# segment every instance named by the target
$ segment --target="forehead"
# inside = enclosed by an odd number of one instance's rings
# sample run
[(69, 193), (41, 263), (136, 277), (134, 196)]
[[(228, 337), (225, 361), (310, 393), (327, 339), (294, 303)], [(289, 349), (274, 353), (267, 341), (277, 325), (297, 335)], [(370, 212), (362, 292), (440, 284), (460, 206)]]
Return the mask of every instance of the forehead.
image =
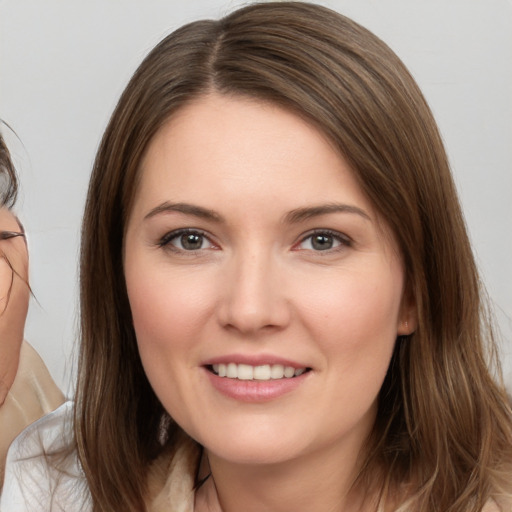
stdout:
[(278, 193), (301, 199), (319, 202), (334, 201), (333, 194), (350, 196), (360, 202), (367, 202), (348, 164), (323, 133), (311, 124), (292, 112), (268, 102), (249, 98), (212, 94), (193, 101), (174, 114), (159, 130), (150, 142), (141, 165), (141, 173), (136, 202), (147, 200), (149, 195), (156, 199), (170, 193), (177, 195), (193, 190), (197, 198), (206, 198), (214, 191), (221, 193), (235, 192), (249, 198), (261, 193), (271, 200)]

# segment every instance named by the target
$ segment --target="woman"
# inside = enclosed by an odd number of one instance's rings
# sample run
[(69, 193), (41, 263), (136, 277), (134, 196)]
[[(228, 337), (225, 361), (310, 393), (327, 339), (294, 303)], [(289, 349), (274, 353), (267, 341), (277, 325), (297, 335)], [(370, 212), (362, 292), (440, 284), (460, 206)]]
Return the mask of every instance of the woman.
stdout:
[[(70, 417), (70, 406), (25, 433), (10, 453), (12, 498), (1, 503), (9, 510), (26, 510), (51, 498), (55, 509), (112, 510), (254, 511), (327, 510), (487, 511), (510, 509), (511, 419), (506, 394), (491, 376), (488, 364), (495, 364), (493, 338), (480, 295), (480, 285), (443, 146), (430, 111), (410, 74), (387, 46), (359, 25), (323, 7), (301, 3), (277, 2), (247, 6), (220, 20), (191, 23), (168, 36), (148, 55), (125, 90), (107, 128), (93, 170), (84, 220), (81, 271), (82, 339), (74, 417), (74, 441), (60, 442), (63, 422)], [(58, 476), (48, 484), (36, 481), (48, 460)], [(42, 458), (34, 440), (47, 436)], [(89, 489), (83, 503), (78, 501), (85, 486)]]
[(28, 425), (63, 403), (63, 396), (51, 378), (43, 362), (37, 353), (28, 343), (23, 341), (24, 326), (27, 313), (30, 292), (28, 284), (28, 253), (23, 230), (18, 220), (11, 210), (16, 200), (18, 185), (16, 174), (2, 136), (0, 134), (0, 490), (3, 482), (4, 467), (7, 450), (13, 439)]

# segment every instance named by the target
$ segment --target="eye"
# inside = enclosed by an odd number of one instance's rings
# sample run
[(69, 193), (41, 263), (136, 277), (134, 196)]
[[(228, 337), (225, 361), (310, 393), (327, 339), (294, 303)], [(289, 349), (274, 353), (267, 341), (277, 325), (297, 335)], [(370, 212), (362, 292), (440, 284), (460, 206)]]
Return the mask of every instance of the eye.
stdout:
[(350, 246), (350, 239), (340, 233), (324, 230), (323, 231), (319, 230), (314, 232), (303, 238), (297, 246), (297, 248), (302, 250), (323, 251), (335, 250), (344, 246)]
[(183, 230), (174, 231), (167, 234), (160, 240), (159, 245), (161, 246), (180, 251), (197, 251), (205, 249), (213, 248), (214, 246), (210, 240), (200, 231), (188, 229), (181, 229)]

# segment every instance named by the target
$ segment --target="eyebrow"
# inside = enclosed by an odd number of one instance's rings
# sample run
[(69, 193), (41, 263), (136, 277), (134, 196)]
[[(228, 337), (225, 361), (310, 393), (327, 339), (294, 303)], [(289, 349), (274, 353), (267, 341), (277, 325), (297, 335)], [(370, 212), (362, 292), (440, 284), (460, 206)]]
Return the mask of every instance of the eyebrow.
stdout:
[[(318, 216), (335, 213), (346, 213), (359, 215), (366, 220), (371, 221), (371, 217), (361, 208), (351, 205), (335, 203), (330, 204), (299, 208), (288, 212), (285, 217), (285, 222), (291, 224), (298, 223)], [(216, 212), (212, 210), (187, 203), (175, 203), (165, 202), (149, 211), (144, 218), (145, 220), (160, 214), (176, 212), (194, 216), (203, 219), (219, 223), (225, 223), (224, 218)]]
[(300, 222), (319, 216), (334, 213), (346, 213), (359, 215), (366, 220), (371, 221), (371, 217), (361, 208), (351, 205), (335, 203), (329, 203), (329, 204), (300, 208), (292, 210), (285, 217), (285, 221), (291, 224)]
[(176, 212), (194, 216), (203, 219), (220, 223), (224, 221), (223, 217), (214, 211), (209, 209), (187, 203), (175, 203), (165, 202), (151, 210), (145, 215), (144, 220), (146, 220), (160, 214)]

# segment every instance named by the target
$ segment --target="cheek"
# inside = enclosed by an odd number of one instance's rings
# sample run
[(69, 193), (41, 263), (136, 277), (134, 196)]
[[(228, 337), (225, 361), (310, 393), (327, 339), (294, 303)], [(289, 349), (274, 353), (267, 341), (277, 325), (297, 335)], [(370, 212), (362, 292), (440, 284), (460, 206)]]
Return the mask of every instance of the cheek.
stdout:
[[(314, 287), (309, 287), (308, 293), (302, 293), (304, 300), (302, 306), (304, 313), (303, 317), (310, 331), (314, 332), (316, 340), (330, 360), (331, 365), (336, 363), (345, 375), (359, 375), (362, 382), (372, 372), (377, 372), (381, 376), (386, 372), (397, 335), (397, 328), (401, 304), (403, 279), (400, 272), (385, 267), (383, 271), (367, 272), (347, 272), (342, 278), (317, 280)], [(334, 287), (333, 282), (340, 283)]]
[(326, 281), (326, 289), (330, 289), (329, 293), (321, 293), (319, 287), (315, 293), (307, 295), (309, 331), (314, 331), (315, 338), (324, 355), (326, 374), (329, 383), (325, 387), (321, 397), (325, 402), (325, 408), (334, 417), (333, 408), (343, 411), (343, 417), (331, 420), (329, 415), (325, 420), (327, 422), (336, 421), (348, 422), (364, 416), (372, 409), (387, 372), (397, 337), (397, 325), (402, 294), (402, 282), (401, 273), (389, 272), (380, 272), (373, 274), (347, 273), (335, 288)]
[(343, 335), (352, 335), (357, 338), (364, 332), (385, 330), (396, 334), (397, 325), (402, 295), (402, 278), (394, 273), (389, 273), (382, 275), (363, 275), (356, 273), (345, 275), (339, 279), (327, 277), (323, 280), (316, 279), (315, 286), (310, 287), (301, 294), (304, 298), (304, 308), (312, 320), (323, 319), (320, 323), (323, 327), (339, 328)]
[(211, 308), (211, 294), (194, 273), (187, 272), (182, 274), (166, 272), (165, 267), (160, 269), (154, 265), (150, 266), (132, 264), (131, 268), (137, 268), (137, 272), (126, 271), (126, 281), (128, 294), (137, 340), (142, 357), (148, 356), (157, 359), (165, 352), (174, 352), (186, 348), (191, 349), (198, 337), (197, 333), (208, 317), (208, 312)]

